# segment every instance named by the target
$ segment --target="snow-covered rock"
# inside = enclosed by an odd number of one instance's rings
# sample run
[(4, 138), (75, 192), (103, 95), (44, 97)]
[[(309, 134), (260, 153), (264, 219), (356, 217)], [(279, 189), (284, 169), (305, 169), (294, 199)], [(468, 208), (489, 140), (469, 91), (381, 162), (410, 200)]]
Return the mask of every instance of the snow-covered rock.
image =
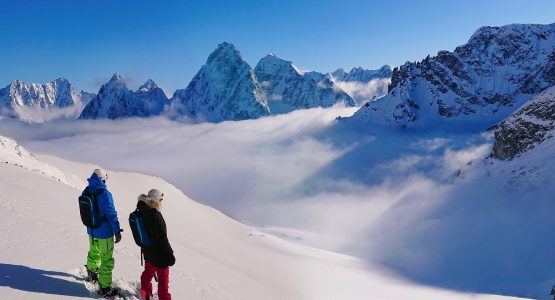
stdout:
[(272, 113), (286, 113), (298, 109), (320, 107), (328, 107), (338, 103), (343, 103), (349, 106), (355, 106), (356, 102), (346, 93), (330, 79), (323, 74), (315, 72), (302, 73), (294, 66), (292, 62), (281, 59), (273, 54), (269, 54), (260, 60), (255, 69), (256, 76), (267, 96), (270, 109)]
[(494, 157), (501, 159), (511, 159), (532, 149), (544, 141), (553, 137), (555, 133), (555, 86), (546, 90), (521, 107), (518, 111), (502, 122), (495, 130), (495, 142), (492, 153)]
[(129, 90), (126, 85), (120, 74), (116, 72), (107, 84), (103, 84), (97, 96), (86, 105), (79, 118), (82, 119), (116, 119), (130, 117), (148, 117), (158, 115), (163, 112), (165, 106), (169, 104), (169, 100), (161, 89), (150, 79), (135, 91)]
[(71, 110), (75, 106), (77, 109), (82, 108), (80, 94), (76, 92), (71, 84), (67, 79), (60, 78), (43, 84), (33, 83), (29, 83), (19, 80), (15, 80), (3, 89), (0, 89), (0, 115), (6, 116), (32, 122), (40, 122), (45, 121), (41, 114), (44, 113), (52, 113), (53, 111), (62, 109)]
[(169, 115), (175, 118), (184, 117), (199, 121), (219, 122), (227, 120), (239, 120), (259, 118), (270, 114), (266, 95), (259, 85), (253, 70), (243, 59), (239, 51), (234, 45), (225, 42), (220, 44), (209, 56), (206, 62), (185, 89), (175, 91)]
[(391, 81), (392, 71), (390, 66), (386, 65), (377, 70), (369, 70), (358, 67), (353, 68), (348, 73), (341, 68), (327, 75), (333, 82), (353, 98), (360, 105), (364, 104), (369, 101), (379, 98), (387, 94), (389, 85)]
[(428, 57), (417, 63), (407, 63), (394, 69), (388, 95), (375, 102), (366, 104), (352, 117), (351, 121), (373, 127), (388, 124), (403, 127), (429, 127), (444, 124), (446, 120), (455, 120), (465, 122), (466, 126), (475, 125), (479, 128), (483, 129), (507, 117), (517, 108), (537, 94), (555, 83), (555, 24), (543, 25), (526, 25), (515, 24), (499, 27), (483, 27), (476, 31), (467, 44), (456, 48), (454, 52), (441, 51), (434, 57)]

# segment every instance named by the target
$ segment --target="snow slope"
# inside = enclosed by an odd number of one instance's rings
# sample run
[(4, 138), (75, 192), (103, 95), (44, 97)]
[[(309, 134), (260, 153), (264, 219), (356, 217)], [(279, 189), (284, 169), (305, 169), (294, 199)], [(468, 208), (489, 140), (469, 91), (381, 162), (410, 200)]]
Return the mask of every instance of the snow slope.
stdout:
[[(166, 194), (163, 213), (167, 222), (169, 236), (178, 262), (171, 270), (170, 289), (175, 299), (407, 299), (500, 299), (504, 297), (455, 293), (419, 286), (394, 278), (376, 266), (370, 266), (357, 259), (290, 243), (241, 224), (211, 208), (194, 202), (175, 187), (159, 178), (133, 173), (110, 171), (109, 187), (112, 191), (124, 230), (122, 242), (115, 247), (115, 284), (123, 288), (130, 299), (137, 299), (131, 294), (137, 290), (140, 271), (139, 250), (134, 244), (125, 217), (134, 209), (137, 195), (155, 187), (160, 189)], [(76, 198), (85, 184), (85, 179), (96, 166), (65, 161), (54, 157), (39, 156), (43, 169), (55, 168), (66, 175), (68, 183), (14, 164), (32, 158), (20, 147), (15, 147), (10, 140), (10, 146), (0, 148), (0, 152), (8, 160), (0, 166), (0, 227), (4, 230), (0, 243), (0, 293), (3, 299), (56, 299), (89, 298), (93, 295), (78, 279), (82, 275), (88, 239), (77, 212)]]

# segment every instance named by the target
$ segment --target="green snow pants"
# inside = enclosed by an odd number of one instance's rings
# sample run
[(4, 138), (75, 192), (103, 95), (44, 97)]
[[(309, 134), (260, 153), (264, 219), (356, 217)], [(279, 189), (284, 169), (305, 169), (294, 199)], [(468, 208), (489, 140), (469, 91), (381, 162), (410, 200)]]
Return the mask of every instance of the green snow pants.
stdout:
[(88, 270), (94, 272), (98, 272), (99, 283), (101, 288), (112, 287), (112, 271), (114, 267), (114, 261), (113, 254), (114, 242), (113, 237), (105, 239), (93, 238), (89, 236), (90, 249), (88, 253), (87, 260), (87, 266)]

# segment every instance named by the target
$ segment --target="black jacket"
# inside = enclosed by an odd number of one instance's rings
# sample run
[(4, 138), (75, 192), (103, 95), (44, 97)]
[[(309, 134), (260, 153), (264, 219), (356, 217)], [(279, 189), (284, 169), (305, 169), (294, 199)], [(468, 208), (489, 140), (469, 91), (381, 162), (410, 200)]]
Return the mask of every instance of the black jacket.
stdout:
[(162, 268), (175, 265), (175, 258), (173, 254), (173, 250), (170, 245), (167, 235), (166, 223), (161, 213), (148, 205), (143, 201), (138, 201), (137, 208), (142, 215), (144, 220), (146, 230), (149, 236), (155, 243), (149, 247), (143, 247), (142, 250), (144, 254), (144, 259), (157, 267)]

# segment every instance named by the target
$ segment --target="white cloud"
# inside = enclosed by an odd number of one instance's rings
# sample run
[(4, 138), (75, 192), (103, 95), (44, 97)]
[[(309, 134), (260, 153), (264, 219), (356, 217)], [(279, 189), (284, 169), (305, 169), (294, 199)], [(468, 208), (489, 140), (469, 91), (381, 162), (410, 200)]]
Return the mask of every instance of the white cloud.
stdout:
[(374, 79), (367, 83), (359, 82), (347, 82), (339, 81), (334, 78), (333, 80), (336, 85), (348, 94), (360, 104), (364, 104), (364, 103), (377, 98), (381, 97), (387, 94), (388, 86), (391, 80), (389, 78), (381, 79)]
[[(356, 132), (334, 125), (335, 116), (353, 114), (354, 108), (312, 109), (253, 120), (212, 124), (185, 124), (160, 118), (111, 121), (60, 122), (38, 125), (21, 124), (11, 120), (1, 120), (0, 132), (15, 137), (32, 151), (101, 165), (110, 169), (135, 171), (161, 176), (173, 183), (195, 199), (213, 206), (250, 224), (273, 226), (273, 231), (280, 231), (279, 227), (296, 229), (294, 238), (306, 243), (354, 254), (372, 261), (381, 262), (416, 280), (439, 280), (431, 284), (463, 284), (467, 290), (480, 283), (521, 287), (526, 284), (511, 279), (511, 266), (526, 267), (526, 238), (537, 244), (541, 239), (526, 232), (541, 231), (543, 236), (552, 236), (547, 220), (552, 221), (551, 197), (529, 197), (521, 194), (509, 195), (501, 188), (505, 183), (500, 179), (480, 175), (480, 165), (467, 166), (468, 162), (486, 156), (492, 147), (480, 137), (422, 135)], [(443, 180), (460, 169), (477, 167), (463, 180)], [(547, 268), (534, 259), (533, 266), (540, 273)], [(476, 274), (487, 274), (487, 280), (478, 281)], [(492, 271), (481, 269), (484, 263), (491, 267)], [(505, 263), (504, 254), (511, 260)]]
[(69, 119), (76, 119), (80, 114), (84, 107), (81, 103), (75, 103), (77, 104), (68, 107), (62, 108), (58, 108), (44, 109), (33, 107), (16, 107), (15, 110), (17, 114), (22, 121), (33, 123), (39, 123), (46, 122), (62, 118)]
[(283, 96), (279, 94), (274, 94), (270, 95), (270, 100), (279, 101), (281, 101), (283, 98)]
[(445, 138), (439, 137), (438, 138), (426, 139), (421, 139), (417, 142), (412, 144), (413, 147), (419, 149), (423, 149), (427, 151), (434, 151), (443, 147), (449, 142), (449, 140)]
[[(312, 242), (332, 248), (342, 247), (350, 243), (353, 234), (364, 230), (389, 207), (414, 192), (434, 188), (432, 172), (423, 172), (422, 166), (445, 163), (450, 170), (479, 154), (476, 149), (438, 153), (436, 159), (424, 153), (403, 153), (400, 147), (410, 148), (410, 144), (402, 138), (387, 145), (392, 150), (356, 152), (360, 144), (379, 145), (381, 139), (365, 134), (348, 134), (334, 127), (336, 115), (351, 115), (357, 109), (336, 107), (327, 109), (322, 108), (298, 111), (288, 114), (238, 122), (185, 124), (161, 118), (147, 119), (129, 119), (117, 121), (82, 121), (77, 124), (61, 122), (41, 125), (8, 125), (13, 136), (17, 136), (32, 150), (74, 160), (95, 163), (112, 169), (136, 171), (160, 176), (174, 183), (195, 199), (216, 207), (231, 215), (253, 224), (296, 228), (315, 232), (327, 238)], [(444, 142), (440, 139), (431, 138), (429, 142), (419, 142), (427, 147), (434, 147)], [(350, 176), (344, 177), (333, 173), (344, 168)], [(359, 165), (338, 163), (343, 157)], [(333, 224), (329, 222), (330, 216), (340, 211)], [(400, 152), (391, 158), (392, 151)], [(367, 159), (372, 155), (373, 162)]]
[[(216, 207), (227, 213), (251, 224), (272, 226), (272, 232), (294, 232), (294, 238), (309, 244), (349, 253), (372, 261), (384, 263), (412, 279), (444, 287), (471, 290), (492, 287), (485, 292), (518, 293), (536, 288), (552, 275), (551, 265), (555, 262), (549, 237), (554, 235), (552, 204), (553, 185), (546, 182), (535, 190), (515, 193), (505, 190), (507, 176), (518, 176), (523, 171), (519, 168), (515, 174), (499, 173), (489, 176), (479, 159), (489, 153), (491, 145), (485, 136), (449, 136), (406, 132), (398, 135), (387, 132), (374, 133), (351, 131), (333, 124), (336, 116), (353, 114), (354, 108), (312, 109), (253, 120), (212, 124), (185, 124), (160, 118), (111, 121), (60, 122), (38, 125), (24, 124), (5, 119), (0, 121), (0, 132), (16, 138), (32, 151), (98, 164), (111, 169), (136, 171), (161, 176), (173, 183), (195, 199)], [(529, 279), (524, 280), (516, 270), (533, 268)], [(463, 179), (452, 175), (462, 168), (466, 175)]]
[(262, 81), (260, 84), (261, 87), (265, 89), (269, 88), (271, 86), (270, 82), (266, 80), (267, 81)]
[(474, 160), (486, 157), (491, 150), (491, 144), (488, 143), (459, 150), (453, 150), (447, 149), (443, 156), (443, 165), (445, 172), (450, 173), (454, 172), (460, 169)]
[(307, 72), (310, 72), (311, 70), (299, 67), (297, 65), (293, 64), (292, 63), (292, 67), (301, 75), (302, 75)]

